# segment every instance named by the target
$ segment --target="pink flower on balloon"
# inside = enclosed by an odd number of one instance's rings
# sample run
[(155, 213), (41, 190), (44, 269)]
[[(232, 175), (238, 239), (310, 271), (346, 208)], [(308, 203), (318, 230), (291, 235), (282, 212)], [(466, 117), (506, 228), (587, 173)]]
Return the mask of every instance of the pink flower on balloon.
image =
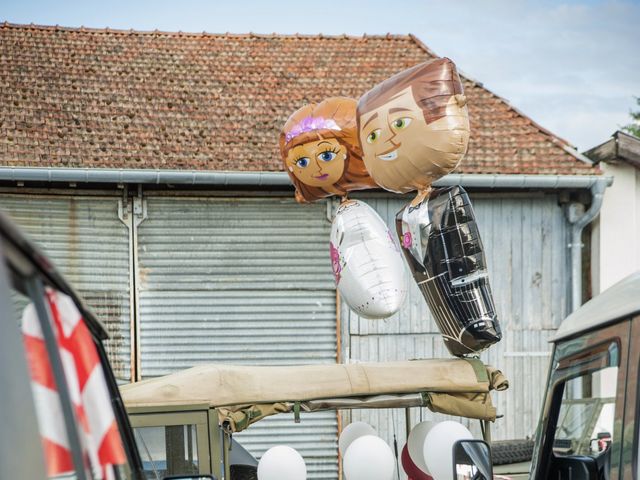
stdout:
[(340, 281), (342, 267), (340, 261), (340, 257), (338, 249), (330, 242), (330, 253), (333, 272), (335, 279), (337, 285)]
[(403, 234), (402, 243), (404, 248), (410, 248), (412, 244), (412, 236), (410, 232), (407, 232)]

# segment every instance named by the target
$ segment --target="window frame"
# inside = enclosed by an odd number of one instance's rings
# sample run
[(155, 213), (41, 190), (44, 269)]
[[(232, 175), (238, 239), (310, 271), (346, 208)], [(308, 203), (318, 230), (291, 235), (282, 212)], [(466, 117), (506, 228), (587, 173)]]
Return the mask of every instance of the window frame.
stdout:
[(627, 390), (626, 409), (624, 424), (625, 432), (623, 443), (621, 475), (625, 478), (640, 479), (640, 423), (640, 382), (638, 378), (640, 374), (640, 315), (637, 315), (631, 319), (631, 333), (629, 336), (630, 349), (628, 367), (628, 379), (629, 385)]
[(211, 463), (209, 443), (209, 425), (208, 416), (206, 411), (176, 412), (148, 413), (133, 415), (130, 418), (130, 422), (133, 432), (136, 428), (153, 427), (180, 426), (181, 425), (196, 425), (196, 436), (199, 474), (212, 474), (211, 469)]

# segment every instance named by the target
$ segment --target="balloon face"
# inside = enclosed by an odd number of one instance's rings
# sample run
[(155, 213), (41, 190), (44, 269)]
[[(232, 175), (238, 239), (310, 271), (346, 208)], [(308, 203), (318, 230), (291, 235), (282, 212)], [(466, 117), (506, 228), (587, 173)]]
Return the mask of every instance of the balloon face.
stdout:
[(290, 116), (282, 130), (279, 141), (281, 155), (285, 168), (296, 189), (296, 199), (300, 202), (311, 202), (332, 195), (345, 196), (349, 191), (377, 187), (365, 168), (358, 140), (356, 118), (356, 100), (344, 97), (332, 97), (318, 104), (309, 104), (299, 109)]
[[(409, 480), (433, 480), (433, 477), (432, 477), (426, 473), (415, 464), (409, 453), (408, 445), (405, 445), (402, 451), (401, 456), (401, 461), (403, 468), (405, 472), (408, 476)], [(423, 456), (422, 448), (420, 452), (420, 457), (424, 457)]]
[(445, 421), (437, 424), (430, 430), (425, 440), (424, 449), (424, 458), (431, 474), (435, 480), (448, 480), (453, 478), (453, 446), (456, 441), (468, 439), (474, 439), (469, 430), (463, 425), (454, 421)]
[(359, 139), (367, 169), (376, 182), (385, 189), (400, 193), (425, 189), (435, 180), (448, 173), (456, 167), (466, 152), (469, 138), (469, 125), (466, 99), (462, 93), (462, 85), (452, 62), (448, 59), (438, 59), (409, 69), (389, 79), (363, 95), (358, 104)]
[(286, 446), (277, 446), (269, 449), (260, 459), (257, 470), (258, 480), (306, 480), (307, 476), (306, 467), (305, 463), (301, 455), (293, 448)]
[(364, 202), (349, 200), (340, 205), (333, 221), (330, 239), (330, 247), (333, 271), (337, 287), (342, 297), (352, 310), (363, 317), (373, 319), (385, 318), (397, 312), (404, 301), (407, 289), (407, 282), (400, 249), (387, 226), (375, 211)]
[(395, 460), (392, 452), (390, 448), (381, 438), (371, 435), (365, 435), (355, 440), (347, 450), (344, 456), (343, 469), (345, 474), (346, 480), (392, 480), (395, 469)]
[(300, 181), (305, 184), (316, 187), (325, 187), (328, 189), (339, 181), (344, 172), (345, 161), (347, 154), (346, 148), (335, 139), (322, 140), (306, 143), (296, 146), (289, 151), (286, 161), (287, 167), (295, 176)]
[(483, 248), (470, 199), (462, 187), (451, 187), (432, 191), (428, 196), (419, 197), (396, 215), (396, 226), (405, 256), (415, 279), (434, 317), (450, 353), (457, 356), (478, 353), (501, 339), (501, 332), (490, 287)]
[(372, 426), (364, 422), (353, 422), (348, 425), (345, 428), (341, 433), (338, 440), (339, 453), (344, 456), (348, 448), (356, 439), (366, 435), (376, 435), (376, 433)]

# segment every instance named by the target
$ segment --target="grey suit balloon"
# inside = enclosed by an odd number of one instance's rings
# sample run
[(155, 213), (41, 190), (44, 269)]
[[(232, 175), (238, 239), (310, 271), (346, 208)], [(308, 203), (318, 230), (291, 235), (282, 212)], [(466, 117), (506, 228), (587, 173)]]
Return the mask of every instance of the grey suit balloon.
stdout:
[(406, 258), (415, 279), (434, 317), (450, 353), (457, 356), (478, 353), (501, 339), (501, 332), (496, 313), (488, 276), (483, 248), (470, 199), (462, 187), (456, 186), (432, 191), (403, 208), (396, 216), (396, 226)]

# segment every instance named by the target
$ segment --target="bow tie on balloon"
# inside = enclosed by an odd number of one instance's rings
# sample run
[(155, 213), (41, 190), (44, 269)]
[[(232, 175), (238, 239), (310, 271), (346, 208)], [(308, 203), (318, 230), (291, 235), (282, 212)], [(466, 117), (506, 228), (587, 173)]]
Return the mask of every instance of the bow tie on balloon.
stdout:
[[(330, 248), (333, 269), (338, 289), (348, 306), (360, 315), (369, 318), (384, 318), (397, 312), (401, 306), (407, 289), (401, 250), (451, 354), (458, 356), (477, 354), (502, 338), (491, 292), (482, 244), (472, 205), (466, 192), (459, 186), (432, 190), (431, 184), (457, 167), (467, 150), (469, 135), (469, 119), (463, 87), (453, 62), (445, 57), (414, 66), (382, 82), (366, 93), (357, 101), (340, 97), (302, 107), (289, 118), (280, 136), (280, 148), (285, 167), (296, 189), (296, 199), (300, 202), (311, 202), (332, 195), (339, 195), (343, 200), (333, 221)], [(417, 196), (396, 215), (396, 230), (400, 247), (380, 217), (363, 202), (345, 199), (349, 191), (378, 187), (397, 193), (418, 192)]]

